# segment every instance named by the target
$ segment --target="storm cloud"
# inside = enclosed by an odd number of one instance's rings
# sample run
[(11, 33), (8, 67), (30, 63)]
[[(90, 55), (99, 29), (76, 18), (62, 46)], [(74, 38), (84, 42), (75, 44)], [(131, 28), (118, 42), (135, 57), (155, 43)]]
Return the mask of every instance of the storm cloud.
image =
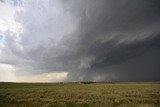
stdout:
[[(160, 1), (158, 0), (105, 0), (41, 0), (37, 1), (27, 0), (1, 0), (0, 5), (4, 6), (8, 6), (14, 10), (13, 15), (14, 24), (13, 28), (4, 29), (0, 29), (0, 38), (4, 38), (0, 42), (0, 64), (7, 64), (13, 66), (17, 75), (23, 75), (27, 72), (35, 74), (51, 73), (56, 72), (68, 72), (66, 81), (158, 81), (160, 78), (160, 56), (159, 58), (160, 50)], [(1, 16), (5, 18), (1, 12)]]

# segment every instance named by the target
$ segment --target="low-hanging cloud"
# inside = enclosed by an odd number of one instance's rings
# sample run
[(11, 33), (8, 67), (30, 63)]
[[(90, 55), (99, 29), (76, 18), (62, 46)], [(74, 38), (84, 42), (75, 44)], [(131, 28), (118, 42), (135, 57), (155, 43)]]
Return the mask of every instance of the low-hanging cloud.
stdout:
[[(158, 80), (160, 74), (158, 65), (152, 66), (153, 63), (157, 65), (159, 56), (154, 54), (159, 53), (160, 37), (160, 1), (158, 0), (150, 1), (152, 0), (136, 0), (132, 1), (126, 0), (85, 0), (44, 0), (35, 1), (29, 0), (2, 0), (0, 3), (12, 6), (15, 10), (14, 17), (15, 22), (20, 25), (19, 29), (15, 32), (9, 29), (2, 32), (4, 36), (4, 40), (1, 42), (0, 49), (0, 64), (8, 64), (14, 66), (17, 74), (23, 74), (23, 72), (28, 72), (36, 74), (55, 72), (60, 72), (64, 71), (68, 72), (68, 81), (108, 81), (113, 80), (119, 81)], [(142, 66), (151, 65), (148, 70)], [(135, 74), (135, 77), (130, 76)], [(152, 56), (157, 56), (156, 58)]]

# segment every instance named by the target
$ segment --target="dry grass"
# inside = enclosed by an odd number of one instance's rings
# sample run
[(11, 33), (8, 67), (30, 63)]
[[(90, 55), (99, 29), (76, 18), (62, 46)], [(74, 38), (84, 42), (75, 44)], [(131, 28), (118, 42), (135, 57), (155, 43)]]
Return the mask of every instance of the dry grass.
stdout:
[(59, 83), (0, 83), (0, 107), (113, 107), (111, 106), (118, 107), (151, 107), (159, 107), (160, 105), (160, 84), (158, 83), (99, 83), (89, 84), (67, 83), (61, 84)]

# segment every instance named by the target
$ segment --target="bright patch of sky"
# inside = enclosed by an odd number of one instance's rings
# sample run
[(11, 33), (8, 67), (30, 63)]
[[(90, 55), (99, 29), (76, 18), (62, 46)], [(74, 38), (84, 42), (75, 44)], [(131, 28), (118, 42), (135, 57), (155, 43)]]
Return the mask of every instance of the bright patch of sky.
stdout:
[(3, 38), (3, 37), (0, 33), (0, 42)]
[(7, 31), (8, 30), (17, 34), (17, 35), (22, 32), (22, 28), (21, 24), (15, 21), (15, 13), (22, 10), (23, 9), (19, 7), (15, 7), (11, 5), (13, 4), (6, 4), (2, 2), (0, 2), (0, 33), (3, 33)]
[(33, 75), (35, 74), (21, 75), (16, 75), (16, 72), (14, 66), (13, 66), (6, 64), (0, 64), (0, 81), (11, 82), (54, 82), (65, 81), (65, 80), (67, 77), (68, 73), (63, 71), (58, 73), (47, 73), (39, 74)]

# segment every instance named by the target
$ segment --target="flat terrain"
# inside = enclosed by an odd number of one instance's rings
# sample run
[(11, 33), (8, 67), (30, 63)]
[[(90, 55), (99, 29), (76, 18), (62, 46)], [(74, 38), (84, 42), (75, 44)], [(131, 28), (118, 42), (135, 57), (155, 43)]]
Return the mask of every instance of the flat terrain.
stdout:
[(153, 83), (145, 82), (147, 83), (90, 83), (37, 83), (0, 83), (0, 107), (160, 107), (160, 83), (157, 82)]

